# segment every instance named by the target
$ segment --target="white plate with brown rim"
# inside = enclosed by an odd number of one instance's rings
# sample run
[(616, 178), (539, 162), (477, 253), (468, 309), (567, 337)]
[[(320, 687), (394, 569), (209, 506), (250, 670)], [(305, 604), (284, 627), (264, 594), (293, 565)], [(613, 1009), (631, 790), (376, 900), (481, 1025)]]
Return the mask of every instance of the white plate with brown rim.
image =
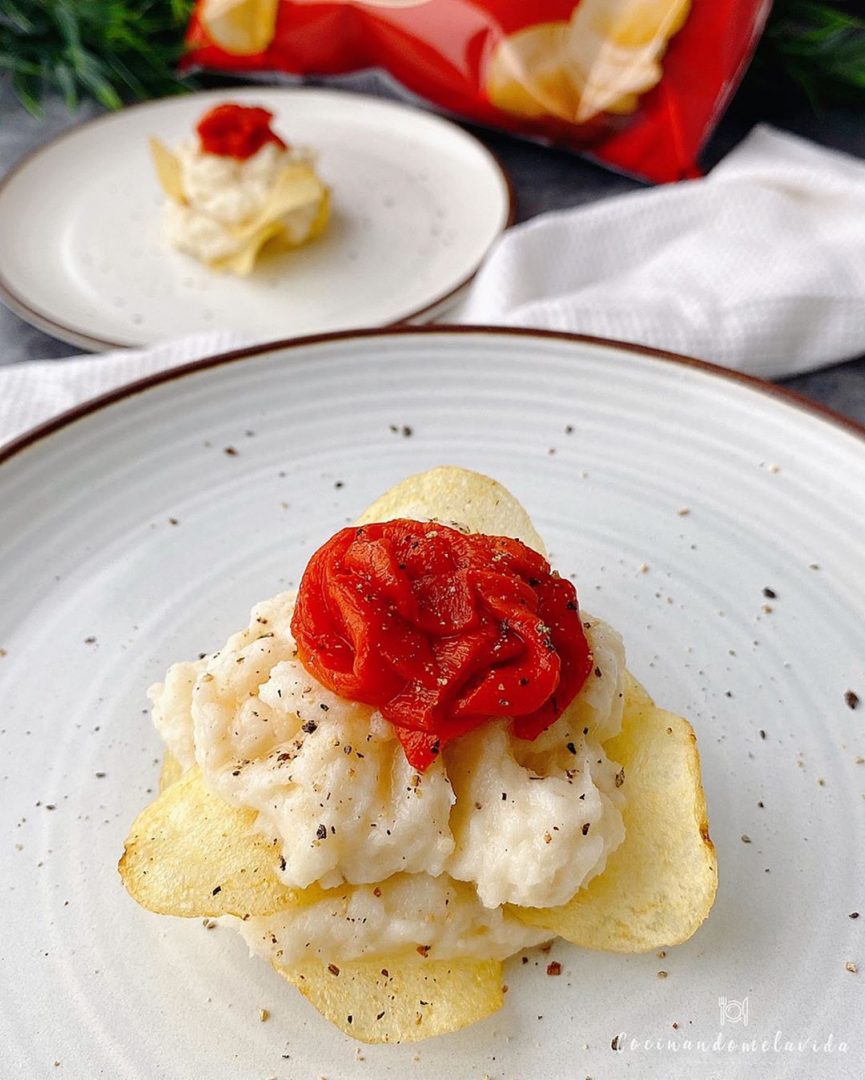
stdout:
[[(0, 947), (0, 1074), (11, 1076), (374, 1078), (765, 1078), (852, 1079), (865, 1074), (865, 699), (865, 557), (865, 432), (772, 387), (709, 367), (632, 347), (528, 332), (446, 328), (332, 337), (267, 347), (199, 363), (114, 393), (20, 440), (0, 455), (0, 701), (3, 935)], [(244, 621), (251, 603), (295, 582), (312, 550), (396, 480), (445, 461), (498, 477), (525, 503), (560, 569), (575, 573), (582, 604), (622, 631), (631, 669), (661, 704), (690, 718), (697, 731), (720, 881), (716, 908), (692, 940), (659, 956), (591, 953), (560, 943), (507, 964), (504, 1010), (455, 1035), (411, 1045), (360, 1048), (327, 1023), (226, 928), (155, 916), (137, 907), (122, 888), (115, 866), (129, 824), (156, 787), (160, 744), (146, 713), (145, 689), (172, 660), (211, 650)], [(551, 958), (563, 965), (558, 979), (545, 974)]]
[[(514, 209), (510, 182), (494, 156), (472, 135), (446, 119), (407, 105), (331, 89), (254, 86), (196, 93), (134, 106), (80, 125), (30, 154), (0, 183), (0, 299), (30, 323), (56, 337), (90, 349), (145, 345), (178, 335), (224, 328), (261, 340), (429, 319), (447, 309), (476, 271), (491, 244), (513, 219)], [(161, 233), (161, 211), (165, 198), (156, 180), (147, 142), (152, 135), (171, 147), (190, 136), (200, 116), (220, 101), (262, 105), (275, 113), (274, 127), (289, 142), (318, 151), (317, 170), (332, 190), (332, 217), (323, 236), (296, 251), (264, 252), (248, 278), (221, 274), (170, 248)]]

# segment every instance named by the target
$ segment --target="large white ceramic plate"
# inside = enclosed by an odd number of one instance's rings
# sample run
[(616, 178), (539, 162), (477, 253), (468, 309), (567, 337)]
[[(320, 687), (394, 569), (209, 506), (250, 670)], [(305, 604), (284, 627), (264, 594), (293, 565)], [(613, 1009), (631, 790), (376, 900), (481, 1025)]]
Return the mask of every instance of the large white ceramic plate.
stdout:
[[(77, 127), (28, 157), (0, 186), (0, 297), (21, 316), (51, 334), (87, 348), (147, 344), (166, 337), (221, 327), (247, 333), (260, 340), (425, 319), (442, 310), (474, 273), (490, 245), (512, 218), (509, 184), (496, 160), (477, 140), (451, 122), (407, 105), (331, 90), (258, 86), (193, 94), (133, 107)], [(276, 128), (291, 142), (318, 150), (320, 174), (333, 191), (333, 214), (325, 235), (305, 249), (264, 256), (248, 279), (218, 274), (166, 245), (160, 230), (162, 196), (147, 149), (151, 134), (171, 146), (190, 136), (199, 117), (217, 102), (227, 100), (260, 104), (274, 111)]]
[[(865, 694), (865, 440), (787, 399), (714, 372), (619, 347), (550, 336), (469, 330), (380, 334), (296, 344), (158, 381), (32, 440), (0, 464), (0, 773), (2, 934), (0, 938), (0, 1075), (33, 1078), (382, 1078), (552, 1080), (640, 1078), (859, 1078), (865, 1074), (865, 705), (850, 709), (845, 693)], [(252, 602), (296, 582), (310, 551), (396, 480), (445, 461), (496, 475), (525, 502), (563, 572), (575, 572), (583, 605), (622, 630), (632, 669), (662, 704), (691, 718), (698, 735), (721, 882), (716, 907), (696, 937), (662, 957), (592, 954), (557, 942), (551, 953), (508, 964), (504, 1011), (462, 1033), (417, 1045), (361, 1048), (329, 1026), (227, 928), (149, 915), (125, 894), (115, 868), (129, 823), (154, 792), (161, 746), (146, 714), (145, 688), (175, 659), (211, 650), (244, 621)], [(551, 958), (564, 965), (559, 979), (544, 973)]]

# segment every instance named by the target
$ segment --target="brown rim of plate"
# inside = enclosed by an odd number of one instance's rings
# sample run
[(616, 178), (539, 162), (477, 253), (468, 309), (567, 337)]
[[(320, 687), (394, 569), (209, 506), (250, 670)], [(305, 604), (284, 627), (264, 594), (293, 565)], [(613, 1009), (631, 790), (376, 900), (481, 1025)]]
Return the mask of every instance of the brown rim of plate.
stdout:
[(865, 425), (813, 401), (794, 391), (747, 374), (722, 367), (713, 363), (643, 345), (585, 335), (531, 328), (437, 324), (433, 326), (402, 326), (342, 331), (263, 343), (199, 359), (149, 375), (87, 400), (28, 430), (0, 447), (0, 465), (47, 436), (118, 401), (131, 397), (155, 386), (215, 367), (275, 351), (292, 349), (336, 341), (379, 336), (395, 337), (446, 334), (489, 336), (507, 335), (529, 338), (546, 338), (625, 351), (696, 370), (710, 376), (737, 383), (813, 416), (865, 442)]
[[(62, 340), (95, 351), (122, 348), (146, 348), (149, 344), (100, 338), (70, 324), (58, 321), (43, 311), (33, 307), (10, 284), (0, 268), (0, 298), (13, 312), (34, 327)], [(126, 106), (121, 110), (104, 113), (73, 125), (47, 142), (32, 149), (13, 165), (0, 181), (0, 199), (15, 176), (41, 155), (66, 139), (75, 136), (82, 130), (110, 120), (129, 111), (144, 109), (168, 101), (179, 100), (177, 95), (166, 96)], [(494, 240), (515, 223), (517, 210), (516, 194), (511, 178), (496, 154), (471, 132), (454, 121), (438, 113), (418, 108), (407, 102), (370, 97), (371, 100), (418, 111), (451, 126), (475, 144), (486, 154), (505, 187), (507, 203), (507, 215), (503, 227)], [(308, 89), (318, 93), (355, 96), (361, 98), (371, 96), (331, 87), (275, 86), (266, 84), (245, 83), (221, 90), (194, 91), (182, 96), (187, 98), (204, 96), (229, 98), (234, 91), (258, 90), (265, 92)], [(420, 308), (409, 312), (381, 326), (392, 327), (420, 318), (446, 303), (468, 285), (480, 268), (483, 257), (476, 266), (454, 286)]]

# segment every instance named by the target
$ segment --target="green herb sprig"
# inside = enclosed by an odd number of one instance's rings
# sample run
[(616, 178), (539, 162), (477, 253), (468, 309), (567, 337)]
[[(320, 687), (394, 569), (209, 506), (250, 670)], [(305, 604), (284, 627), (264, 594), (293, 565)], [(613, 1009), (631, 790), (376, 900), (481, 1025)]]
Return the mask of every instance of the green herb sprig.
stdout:
[(33, 115), (41, 115), (43, 94), (59, 90), (70, 110), (75, 110), (83, 97), (91, 97), (108, 109), (118, 109), (128, 100), (143, 100), (191, 89), (190, 79), (179, 77), (175, 69), (183, 51), (183, 34), (194, 0), (4, 0), (0, 5), (0, 71), (7, 73), (19, 99)]
[(806, 98), (816, 111), (834, 104), (865, 104), (865, 14), (861, 4), (844, 0), (775, 0), (772, 13), (758, 48), (744, 90), (762, 89), (778, 97), (793, 90)]

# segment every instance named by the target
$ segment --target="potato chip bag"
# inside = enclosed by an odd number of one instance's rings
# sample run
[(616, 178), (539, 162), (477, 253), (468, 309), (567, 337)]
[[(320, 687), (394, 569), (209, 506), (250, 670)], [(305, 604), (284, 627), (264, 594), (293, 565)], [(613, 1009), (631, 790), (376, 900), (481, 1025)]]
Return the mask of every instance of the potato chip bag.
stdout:
[(611, 167), (659, 182), (699, 175), (695, 159), (741, 77), (768, 14), (770, 0), (536, 0), (531, 4), (506, 0), (197, 0), (187, 37), (188, 63), (217, 70), (282, 72), (297, 75), (338, 75), (366, 68), (382, 68), (411, 91), (457, 116), (585, 152)]

